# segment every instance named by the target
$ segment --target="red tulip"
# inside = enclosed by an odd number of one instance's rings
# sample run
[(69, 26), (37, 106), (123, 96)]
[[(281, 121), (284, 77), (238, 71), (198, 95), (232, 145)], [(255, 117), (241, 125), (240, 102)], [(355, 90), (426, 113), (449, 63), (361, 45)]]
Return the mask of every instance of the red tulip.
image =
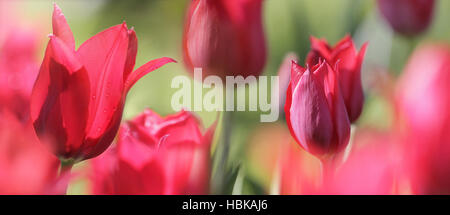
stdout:
[(53, 16), (53, 35), (51, 35), (39, 73), (38, 78), (33, 89), (31, 104), (31, 115), (35, 129), (40, 139), (47, 139), (51, 141), (54, 152), (58, 157), (77, 161), (92, 158), (100, 154), (110, 145), (118, 130), (122, 115), (126, 95), (130, 88), (144, 75), (174, 60), (167, 58), (161, 58), (147, 63), (133, 72), (137, 49), (137, 38), (133, 29), (128, 29), (125, 23), (110, 28), (89, 39), (76, 50), (73, 36), (64, 16), (59, 8), (55, 5)]
[(431, 44), (427, 45), (423, 45), (414, 52), (407, 65), (398, 85), (396, 97), (397, 112), (399, 116), (398, 126), (403, 133), (403, 140), (405, 145), (407, 162), (405, 166), (409, 167), (409, 174), (413, 191), (418, 194), (450, 194), (450, 134), (448, 131), (450, 125), (450, 48), (447, 44)]
[(378, 0), (378, 6), (381, 13), (395, 31), (401, 34), (409, 36), (418, 34), (424, 32), (428, 27), (432, 21), (435, 2), (435, 0)]
[(262, 24), (262, 0), (192, 0), (188, 10), (185, 24), (183, 40), (183, 51), (185, 63), (190, 71), (193, 72), (193, 68), (202, 68), (204, 77), (210, 75), (216, 75), (220, 77), (224, 80), (225, 76), (256, 76), (261, 75), (266, 59), (265, 39)]
[(210, 148), (214, 131), (214, 125), (203, 136), (198, 121), (190, 112), (183, 112), (163, 118), (150, 110), (146, 110), (145, 112), (133, 120), (128, 122), (121, 127), (117, 147), (111, 149), (106, 153), (92, 161), (92, 189), (94, 194), (207, 194), (208, 189), (210, 162)]
[(339, 85), (336, 72), (327, 62), (323, 61), (318, 64), (306, 69), (293, 62), (292, 67), (291, 81), (287, 91), (285, 111), (287, 121), (291, 134), (304, 149), (322, 159), (332, 156), (341, 151), (347, 146), (350, 133), (350, 124), (344, 102)]
[(41, 145), (35, 135), (31, 124), (25, 124), (18, 119), (15, 114), (7, 111), (0, 111), (0, 194), (52, 194), (58, 194), (62, 193), (57, 183), (59, 180), (57, 176), (59, 163), (57, 158)]
[(311, 50), (307, 57), (306, 63), (311, 66), (317, 64), (321, 58), (325, 60), (334, 67), (337, 63), (337, 71), (344, 101), (349, 115), (350, 122), (355, 122), (359, 117), (362, 111), (364, 102), (364, 95), (361, 80), (361, 69), (365, 53), (367, 47), (367, 43), (363, 45), (361, 49), (358, 53), (350, 36), (346, 36), (332, 48), (326, 41), (311, 37)]

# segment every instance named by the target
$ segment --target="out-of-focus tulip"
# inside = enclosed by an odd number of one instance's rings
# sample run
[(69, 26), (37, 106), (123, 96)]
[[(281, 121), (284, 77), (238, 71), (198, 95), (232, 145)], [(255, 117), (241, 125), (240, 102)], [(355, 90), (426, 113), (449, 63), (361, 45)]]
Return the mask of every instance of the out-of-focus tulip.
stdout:
[(57, 158), (41, 145), (35, 135), (31, 124), (25, 124), (17, 119), (16, 115), (7, 111), (0, 111), (0, 194), (60, 194), (63, 192), (58, 187), (58, 177), (57, 177), (59, 162)]
[(351, 37), (347, 35), (332, 48), (326, 41), (311, 37), (311, 50), (307, 57), (306, 63), (310, 66), (316, 65), (320, 59), (324, 59), (331, 65), (336, 66), (343, 98), (346, 106), (350, 122), (355, 122), (359, 117), (362, 111), (364, 102), (364, 95), (361, 80), (361, 69), (367, 46), (366, 42), (358, 53), (353, 42)]
[(291, 81), (287, 91), (285, 110), (287, 123), (292, 135), (301, 146), (307, 151), (322, 159), (332, 157), (337, 153), (343, 150), (348, 144), (350, 132), (350, 123), (341, 92), (336, 72), (327, 62), (323, 61), (318, 64), (306, 69), (293, 62), (292, 67)]
[(400, 184), (399, 176), (400, 170), (398, 164), (401, 158), (401, 153), (395, 142), (393, 142), (393, 137), (389, 134), (367, 130), (368, 131), (359, 131), (359, 134), (356, 134), (354, 140), (354, 146), (343, 164), (337, 167), (336, 171), (330, 177), (323, 186), (319, 192), (321, 194), (346, 195), (383, 195), (398, 194), (397, 184)]
[(280, 174), (280, 194), (285, 195), (301, 195), (316, 194), (318, 189), (321, 185), (321, 161), (304, 150), (299, 148), (299, 146), (294, 144), (293, 142), (289, 142), (289, 144), (286, 144), (283, 150), (283, 153), (281, 157), (280, 170), (281, 170)]
[(24, 122), (29, 120), (29, 101), (32, 87), (37, 75), (38, 69), (38, 62), (36, 58), (37, 50), (37, 37), (35, 32), (18, 28), (13, 32), (9, 33), (3, 44), (0, 44), (0, 110), (3, 109), (15, 113), (20, 120)]
[(177, 114), (162, 118), (150, 110), (146, 110), (143, 114), (123, 125), (120, 131), (117, 146), (109, 150), (104, 154), (92, 160), (92, 191), (96, 194), (208, 194), (210, 167), (210, 148), (215, 127), (214, 125), (203, 135), (198, 120), (191, 113), (183, 111)]
[(385, 18), (392, 28), (397, 32), (404, 35), (411, 36), (419, 34), (425, 31), (428, 27), (432, 21), (435, 2), (435, 0), (378, 0), (378, 6), (381, 13)]
[(323, 171), (321, 164), (318, 159), (297, 148), (292, 145), (286, 149), (282, 157), (281, 170), (281, 194), (295, 195), (304, 194), (317, 194), (354, 195), (358, 194), (362, 195), (389, 194), (398, 194), (397, 185), (400, 183), (398, 179), (400, 154), (397, 147), (393, 143), (388, 135), (378, 132), (368, 131), (364, 131), (356, 135), (354, 140), (355, 146), (351, 151), (344, 161), (336, 163), (335, 168), (332, 173), (327, 175), (328, 178), (322, 178), (321, 171)]
[(133, 72), (137, 50), (137, 38), (133, 29), (128, 29), (125, 23), (110, 28), (92, 37), (75, 50), (74, 38), (67, 22), (59, 7), (55, 5), (53, 16), (53, 34), (50, 38), (38, 76), (32, 92), (31, 109), (31, 115), (36, 133), (41, 139), (53, 143), (51, 147), (56, 155), (62, 159), (68, 159), (76, 161), (92, 158), (102, 153), (111, 143), (120, 125), (126, 95), (130, 88), (141, 78), (146, 74), (174, 60), (167, 58), (161, 58), (149, 62)]
[(216, 75), (220, 77), (224, 80), (226, 76), (257, 76), (261, 74), (266, 60), (266, 55), (265, 40), (262, 23), (262, 0), (192, 0), (187, 11), (183, 40), (183, 51), (185, 63), (190, 71), (193, 72), (193, 68), (203, 68), (203, 77), (210, 75)]
[(398, 126), (403, 134), (407, 164), (413, 192), (420, 194), (450, 194), (450, 134), (449, 132), (450, 124), (450, 48), (447, 44), (430, 44), (419, 47), (413, 54), (408, 63), (397, 87), (396, 98), (397, 112), (399, 116)]

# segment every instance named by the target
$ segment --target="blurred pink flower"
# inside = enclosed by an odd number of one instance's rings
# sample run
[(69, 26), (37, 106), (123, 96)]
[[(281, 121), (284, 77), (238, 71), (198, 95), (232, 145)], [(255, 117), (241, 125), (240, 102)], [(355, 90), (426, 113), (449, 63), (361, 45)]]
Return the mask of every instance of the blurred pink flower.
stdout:
[(30, 123), (23, 124), (23, 122), (18, 121), (15, 115), (7, 111), (0, 111), (0, 194), (63, 194), (63, 189), (57, 185), (62, 184), (61, 180), (68, 180), (68, 177), (58, 177), (59, 160), (40, 144)]
[(215, 127), (214, 125), (203, 135), (201, 131), (201, 126), (195, 116), (188, 112), (183, 111), (176, 114), (163, 118), (147, 108), (144, 113), (134, 119), (122, 125), (119, 134), (117, 145), (109, 150), (103, 155), (91, 161), (92, 171), (91, 178), (93, 194), (207, 194), (209, 185), (210, 163), (210, 148)]
[(16, 114), (21, 121), (26, 121), (30, 119), (29, 108), (29, 101), (32, 88), (38, 72), (38, 63), (37, 59), (38, 47), (38, 36), (35, 31), (18, 28), (13, 32), (9, 32), (3, 44), (0, 44), (0, 110), (5, 109)]
[[(343, 162), (337, 161), (330, 173), (323, 178), (322, 166), (319, 160), (292, 144), (283, 152), (281, 167), (281, 194), (312, 194), (354, 195), (358, 194), (363, 195), (394, 194), (398, 193), (397, 185), (400, 171), (399, 164), (401, 154), (398, 147), (392, 140), (390, 135), (371, 131), (364, 131), (356, 135), (354, 142), (355, 145), (348, 156)], [(341, 161), (344, 157), (339, 158)]]
[(399, 131), (403, 138), (402, 140), (405, 145), (405, 157), (412, 188), (414, 193), (421, 194), (450, 194), (450, 84), (450, 46), (446, 44), (427, 44), (419, 47), (412, 55), (398, 84), (396, 94), (396, 102), (398, 118), (397, 126)]
[(392, 134), (385, 134), (368, 130), (370, 131), (361, 131), (354, 138), (354, 145), (348, 157), (342, 165), (336, 167), (335, 171), (332, 175), (326, 182), (319, 193), (322, 194), (345, 195), (386, 195), (399, 194), (396, 185), (399, 179), (401, 170), (399, 167), (399, 162), (401, 159), (401, 151), (399, 151), (398, 145), (394, 142)]

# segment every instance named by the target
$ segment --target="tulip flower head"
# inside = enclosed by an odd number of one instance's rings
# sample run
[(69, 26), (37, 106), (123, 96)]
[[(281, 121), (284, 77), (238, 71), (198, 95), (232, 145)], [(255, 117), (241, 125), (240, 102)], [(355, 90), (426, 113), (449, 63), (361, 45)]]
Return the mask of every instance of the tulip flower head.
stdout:
[(350, 122), (355, 122), (361, 114), (364, 102), (364, 95), (361, 80), (361, 69), (367, 46), (366, 42), (358, 53), (350, 36), (347, 35), (332, 48), (325, 40), (321, 40), (313, 37), (310, 38), (311, 42), (311, 50), (308, 54), (306, 62), (309, 66), (316, 65), (319, 61), (319, 59), (323, 59), (333, 66), (337, 65), (336, 73), (337, 73), (343, 98), (349, 115)]
[(93, 170), (91, 179), (93, 192), (97, 194), (207, 194), (208, 190), (210, 167), (210, 148), (215, 127), (214, 125), (203, 135), (199, 122), (191, 113), (182, 111), (174, 115), (163, 118), (149, 109), (139, 116), (121, 126), (117, 146), (107, 151), (104, 155), (100, 156), (92, 161)]
[(225, 76), (256, 76), (260, 75), (264, 66), (266, 59), (265, 39), (262, 24), (262, 0), (191, 0), (189, 6), (186, 19), (183, 40), (183, 53), (186, 66), (192, 73), (194, 68), (202, 68), (204, 77), (210, 75), (216, 75), (220, 77), (224, 80)]
[(378, 0), (378, 6), (381, 13), (393, 29), (398, 33), (408, 36), (413, 36), (424, 32), (429, 26), (432, 20), (434, 10), (435, 0)]
[(167, 58), (161, 58), (149, 62), (133, 72), (137, 51), (137, 39), (134, 29), (128, 29), (125, 23), (114, 26), (92, 37), (75, 50), (75, 41), (72, 33), (60, 8), (55, 3), (53, 15), (53, 33), (50, 38), (40, 70), (32, 92), (31, 109), (31, 115), (36, 133), (42, 139), (50, 139), (52, 151), (60, 158), (78, 161), (95, 157), (103, 152), (111, 143), (115, 136), (120, 124), (126, 96), (130, 88), (144, 75), (174, 60)]
[(350, 133), (350, 123), (341, 92), (337, 75), (334, 69), (325, 61), (322, 61), (310, 68), (303, 68), (293, 61), (291, 72), (291, 80), (287, 92), (285, 108), (285, 112), (288, 126), (292, 135), (301, 146), (307, 151), (322, 159), (332, 156), (341, 151), (347, 146)]

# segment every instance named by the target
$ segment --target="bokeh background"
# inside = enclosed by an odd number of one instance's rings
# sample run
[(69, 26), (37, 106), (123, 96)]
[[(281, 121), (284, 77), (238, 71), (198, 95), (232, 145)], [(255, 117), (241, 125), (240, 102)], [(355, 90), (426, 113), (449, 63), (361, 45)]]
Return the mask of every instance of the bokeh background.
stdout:
[[(309, 49), (309, 35), (325, 39), (334, 44), (347, 34), (351, 34), (358, 47), (368, 40), (369, 46), (362, 72), (362, 76), (366, 99), (364, 111), (356, 126), (389, 130), (393, 119), (392, 107), (380, 91), (380, 77), (384, 77), (387, 82), (395, 80), (401, 72), (410, 54), (417, 45), (425, 41), (442, 41), (450, 43), (450, 27), (448, 22), (450, 18), (450, 0), (437, 1), (432, 25), (425, 34), (412, 38), (407, 38), (395, 34), (380, 15), (374, 0), (265, 0), (263, 16), (268, 50), (268, 58), (263, 75), (276, 75), (284, 56), (290, 52), (297, 53), (302, 63)], [(8, 22), (19, 23), (23, 27), (35, 31), (39, 42), (38, 62), (42, 59), (45, 46), (48, 41), (47, 34), (51, 33), (51, 17), (54, 1), (61, 7), (73, 31), (77, 46), (95, 34), (109, 27), (126, 21), (129, 27), (134, 26), (138, 37), (139, 44), (136, 68), (149, 60), (165, 56), (176, 59), (179, 63), (168, 65), (146, 76), (135, 85), (128, 96), (124, 113), (124, 119), (130, 119), (149, 107), (163, 116), (174, 112), (171, 107), (171, 95), (178, 90), (169, 88), (172, 78), (179, 75), (188, 75), (183, 64), (181, 49), (181, 43), (185, 11), (188, 0), (27, 0), (20, 1), (8, 0), (0, 0), (1, 11), (10, 10), (18, 20), (6, 20), (2, 15), (0, 24)], [(228, 193), (241, 194), (259, 194), (270, 193), (274, 180), (271, 169), (275, 168), (276, 161), (272, 162), (270, 155), (275, 154), (279, 140), (285, 137), (286, 126), (282, 115), (276, 123), (259, 123), (259, 112), (238, 112), (233, 122), (233, 133), (229, 163), (230, 187)], [(88, 182), (81, 175), (69, 188), (68, 194), (88, 194)], [(217, 112), (197, 112), (206, 128), (216, 120)], [(88, 168), (86, 163), (76, 165), (75, 171)], [(236, 177), (240, 185), (236, 188)], [(263, 135), (271, 131), (271, 136)]]

